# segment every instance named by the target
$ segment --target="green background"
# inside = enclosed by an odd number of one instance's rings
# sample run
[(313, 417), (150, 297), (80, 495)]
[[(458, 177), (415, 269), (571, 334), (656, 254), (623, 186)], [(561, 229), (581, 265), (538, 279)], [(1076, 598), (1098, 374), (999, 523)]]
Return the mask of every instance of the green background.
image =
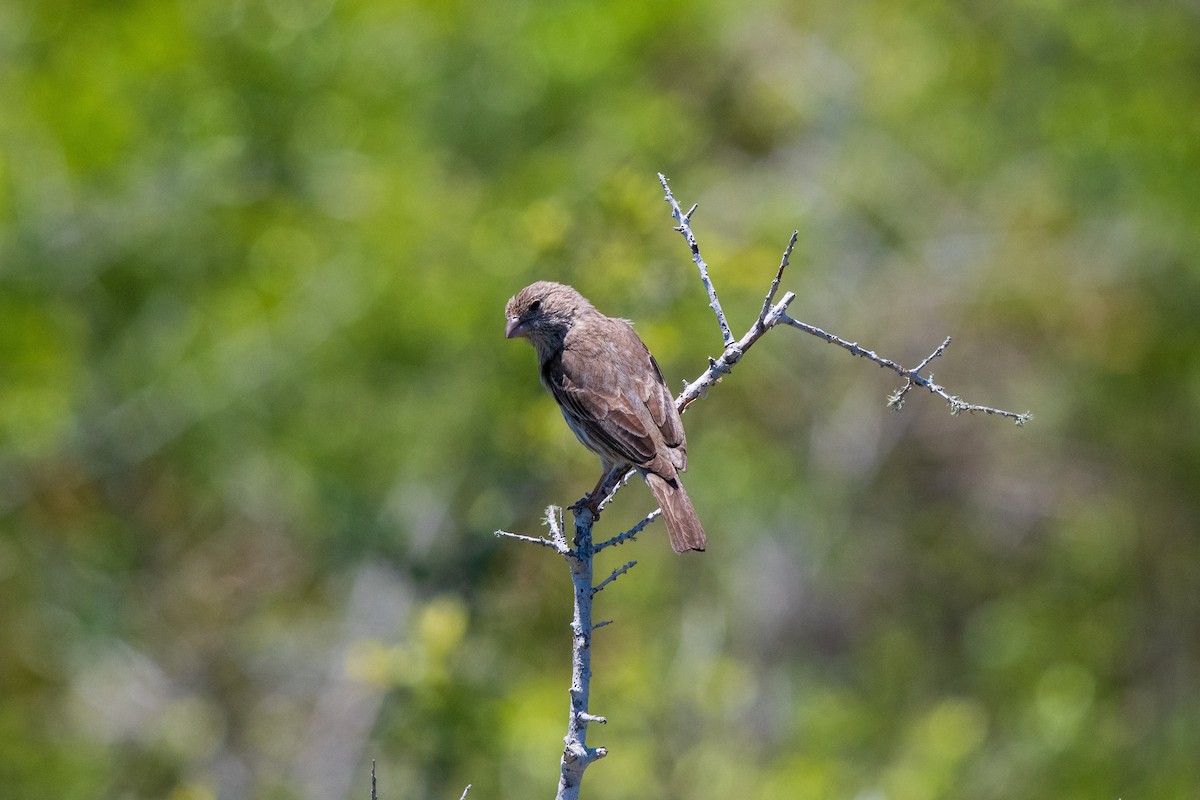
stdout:
[[(675, 387), (720, 353), (718, 330), (655, 176), (664, 171), (692, 220), (736, 334), (751, 324), (792, 229), (800, 240), (783, 288), (798, 293), (791, 313), (911, 366), (953, 334), (933, 376), (965, 399), (1036, 414), (1024, 429), (991, 417), (952, 417), (939, 399), (913, 392), (901, 414), (884, 408), (898, 378), (789, 328), (772, 332), (688, 415), (690, 491), (712, 542), (706, 555), (674, 557), (659, 526), (601, 558), (600, 574), (634, 557), (640, 564), (598, 597), (592, 710), (610, 720), (590, 733), (611, 755), (587, 771), (589, 798), (1182, 798), (1200, 791), (1200, 18), (1193, 2), (699, 2), (107, 1), (0, 2), (0, 790), (4, 798), (366, 798), (372, 758), (389, 798), (526, 798), (552, 794), (568, 709), (570, 587), (564, 563), (549, 551), (493, 538), (495, 528), (537, 535), (545, 506), (575, 501), (598, 474), (537, 382), (533, 351), (503, 338), (503, 303), (539, 277), (571, 282), (607, 313), (633, 319)], [(603, 517), (597, 535), (622, 531), (650, 509), (649, 493), (631, 485)]]

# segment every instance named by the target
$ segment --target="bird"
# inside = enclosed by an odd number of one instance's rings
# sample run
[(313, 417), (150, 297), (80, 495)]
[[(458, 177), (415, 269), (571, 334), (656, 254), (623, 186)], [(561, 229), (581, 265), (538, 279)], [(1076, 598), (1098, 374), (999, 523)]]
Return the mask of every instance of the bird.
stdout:
[(571, 285), (541, 280), (520, 290), (506, 305), (505, 339), (527, 338), (538, 355), (541, 381), (557, 403), (566, 422), (581, 443), (600, 458), (603, 473), (594, 490), (573, 508), (588, 507), (595, 517), (611, 483), (632, 468), (642, 476), (660, 506), (674, 552), (704, 551), (707, 537), (678, 474), (687, 468), (686, 439), (680, 416), (657, 363), (628, 320), (605, 316)]

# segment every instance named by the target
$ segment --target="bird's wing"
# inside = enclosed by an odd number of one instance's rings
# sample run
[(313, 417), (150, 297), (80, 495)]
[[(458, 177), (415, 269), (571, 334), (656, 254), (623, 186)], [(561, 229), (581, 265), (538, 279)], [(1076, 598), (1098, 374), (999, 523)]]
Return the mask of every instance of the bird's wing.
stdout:
[[(685, 462), (682, 449), (685, 445), (683, 429), (670, 392), (654, 359), (631, 327), (622, 320), (605, 320), (610, 323), (598, 346), (566, 349), (562, 355), (562, 379), (550, 388), (564, 411), (585, 426), (587, 434), (612, 454), (631, 464), (664, 474), (674, 474), (672, 467), (681, 468)], [(657, 463), (663, 456), (666, 463)]]
[(642, 467), (655, 459), (656, 447), (645, 420), (638, 415), (636, 406), (631, 405), (631, 398), (621, 394), (616, 388), (599, 388), (578, 383), (565, 374), (561, 383), (550, 388), (573, 427), (579, 425), (603, 458), (608, 455), (609, 460), (626, 462)]
[(648, 376), (643, 382), (644, 402), (663, 437), (664, 443), (670, 448), (686, 448), (686, 440), (679, 413), (676, 409), (674, 398), (668, 387), (657, 363), (647, 349), (646, 356), (653, 371), (653, 376)]

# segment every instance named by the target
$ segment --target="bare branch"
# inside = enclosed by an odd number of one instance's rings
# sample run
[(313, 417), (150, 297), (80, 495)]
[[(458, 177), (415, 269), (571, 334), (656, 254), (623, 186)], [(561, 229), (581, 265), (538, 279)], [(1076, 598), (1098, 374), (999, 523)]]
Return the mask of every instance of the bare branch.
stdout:
[[(1019, 427), (1033, 418), (1029, 412), (1019, 413), (966, 402), (959, 397), (950, 395), (944, 388), (936, 384), (930, 379), (918, 374), (918, 370), (941, 354), (949, 343), (949, 338), (917, 368), (911, 370), (854, 342), (849, 342), (817, 327), (799, 321), (785, 314), (782, 321), (791, 326), (843, 348), (853, 355), (862, 357), (882, 367), (893, 371), (913, 384), (922, 387), (946, 400), (951, 408), (951, 413), (956, 415), (966, 411), (972, 413), (978, 412), (1012, 419)], [(902, 405), (904, 396), (911, 387), (907, 385), (888, 397), (888, 406), (897, 411)]]
[(676, 228), (684, 237), (691, 251), (693, 260), (699, 270), (701, 279), (707, 291), (710, 301), (709, 305), (713, 309), (720, 327), (723, 342), (726, 346), (734, 340), (713, 284), (709, 276), (708, 267), (700, 254), (699, 247), (690, 226), (690, 219), (698, 206), (694, 205), (684, 214), (668, 186), (668, 179), (661, 173), (657, 174), (665, 194), (665, 199), (671, 206), (672, 214), (680, 224)]
[(947, 336), (943, 343), (913, 369), (913, 371), (919, 373), (931, 362), (942, 355), (945, 350), (951, 343), (951, 337)]
[(593, 596), (603, 590), (607, 585), (616, 580), (617, 577), (624, 574), (638, 563), (634, 560), (631, 560), (622, 566), (616, 569), (606, 578), (593, 588), (592, 592)]
[(460, 800), (465, 800), (469, 792), (472, 787), (470, 783), (465, 788), (461, 796), (460, 795)]
[[(637, 474), (636, 469), (630, 469), (620, 478), (613, 482), (612, 488), (608, 492), (604, 500), (597, 506), (601, 512), (613, 498), (619, 489), (625, 486), (633, 476)], [(597, 550), (618, 543), (609, 541), (597, 546)]]
[(783, 318), (787, 316), (785, 310), (795, 298), (794, 293), (787, 292), (782, 300), (770, 308), (762, 321), (757, 320), (740, 340), (729, 344), (718, 359), (710, 359), (710, 367), (695, 380), (686, 386), (682, 393), (676, 398), (676, 406), (682, 412), (694, 401), (704, 396), (708, 388), (721, 380), (723, 376), (730, 373), (734, 365), (742, 358), (746, 351)]
[[(887, 405), (890, 409), (898, 411), (902, 409), (905, 398), (908, 392), (916, 385), (910, 376), (902, 387), (888, 397)], [(942, 344), (913, 369), (913, 373), (919, 373), (933, 360), (941, 355), (951, 342), (951, 337), (946, 337)], [(932, 380), (932, 373), (929, 378)]]
[(549, 539), (542, 537), (533, 537), (509, 532), (501, 530), (495, 530), (494, 535), (500, 538), (508, 538), (542, 546), (559, 551), (560, 547), (557, 543)]
[[(606, 541), (596, 545), (593, 552), (598, 552), (607, 547), (619, 545), (626, 541), (634, 539), (646, 526), (661, 515), (661, 509), (655, 509), (630, 529)], [(636, 472), (631, 469), (630, 473)]]
[(785, 269), (789, 265), (791, 256), (798, 239), (798, 230), (793, 232), (782, 256), (780, 265), (767, 293), (758, 319), (760, 324), (765, 322), (773, 302)]
[(689, 385), (677, 399), (677, 406), (681, 411), (704, 394), (708, 387), (719, 381), (765, 332), (781, 322), (842, 347), (853, 355), (860, 356), (897, 373), (906, 380), (906, 385), (888, 398), (889, 407), (899, 409), (912, 385), (920, 386), (946, 400), (953, 414), (978, 412), (1009, 418), (1020, 426), (1032, 418), (1028, 412), (1023, 414), (971, 403), (949, 394), (945, 389), (919, 374), (932, 360), (940, 356), (950, 342), (949, 337), (928, 357), (915, 368), (909, 369), (870, 350), (787, 315), (786, 309), (795, 298), (794, 293), (788, 292), (780, 303), (772, 305), (784, 272), (790, 261), (798, 236), (794, 231), (787, 245), (756, 322), (740, 340), (735, 342), (726, 322), (714, 287), (708, 274), (708, 266), (701, 256), (698, 245), (689, 223), (691, 211), (684, 215), (670, 190), (665, 176), (659, 172), (659, 180), (664, 189), (674, 217), (681, 223), (677, 228), (684, 235), (710, 298), (710, 305), (717, 312), (722, 331), (725, 348), (720, 358), (711, 360), (708, 370)]

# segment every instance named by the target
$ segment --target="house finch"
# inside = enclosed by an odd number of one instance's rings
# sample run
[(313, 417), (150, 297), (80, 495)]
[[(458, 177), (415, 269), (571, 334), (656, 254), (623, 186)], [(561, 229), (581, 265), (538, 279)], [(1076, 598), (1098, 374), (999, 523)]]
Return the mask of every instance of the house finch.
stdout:
[(581, 443), (600, 457), (603, 473), (593, 492), (583, 502), (595, 512), (611, 481), (633, 468), (641, 474), (660, 505), (674, 551), (705, 550), (707, 539), (678, 473), (686, 468), (686, 440), (680, 417), (657, 364), (628, 321), (603, 316), (574, 287), (542, 280), (521, 290), (506, 306), (506, 338), (525, 337), (531, 342), (539, 357), (541, 381), (557, 402), (566, 421)]

